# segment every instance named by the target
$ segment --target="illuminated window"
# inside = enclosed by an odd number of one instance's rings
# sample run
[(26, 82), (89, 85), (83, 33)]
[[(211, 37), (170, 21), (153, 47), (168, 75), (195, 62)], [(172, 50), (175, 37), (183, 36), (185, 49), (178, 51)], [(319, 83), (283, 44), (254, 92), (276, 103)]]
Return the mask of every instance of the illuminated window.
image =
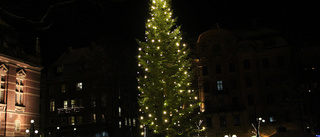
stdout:
[(76, 106), (75, 101), (76, 100), (71, 100), (71, 108), (74, 108)]
[(50, 101), (50, 112), (56, 111), (55, 110), (55, 101)]
[(132, 122), (133, 126), (136, 126), (136, 119), (134, 118), (133, 117)]
[(119, 107), (119, 117), (121, 117), (121, 107)]
[(64, 100), (64, 108), (65, 110), (68, 106), (68, 101), (66, 100)]
[(125, 124), (127, 127), (128, 120), (127, 122), (127, 118), (125, 118)]
[(82, 90), (83, 86), (82, 82), (78, 82), (80, 83), (77, 83), (76, 88), (78, 91)]
[(222, 91), (223, 89), (223, 82), (224, 81), (221, 80), (217, 81), (217, 89), (218, 91)]
[(121, 128), (122, 123), (123, 122), (119, 121), (119, 128)]
[(102, 122), (105, 122), (105, 115), (103, 113), (101, 116)]
[(94, 112), (92, 115), (92, 122), (94, 122), (95, 124), (96, 120), (96, 114)]
[(2, 76), (0, 73), (0, 81), (1, 85), (0, 90), (0, 103), (4, 103), (4, 99), (5, 85), (5, 76)]
[(15, 94), (16, 105), (23, 105), (23, 87), (24, 89), (23, 79), (19, 78), (16, 78), (16, 96)]
[(128, 121), (129, 126), (131, 126), (131, 118), (129, 118)]
[(70, 116), (69, 119), (69, 124), (71, 125), (75, 125), (75, 117), (74, 116)]

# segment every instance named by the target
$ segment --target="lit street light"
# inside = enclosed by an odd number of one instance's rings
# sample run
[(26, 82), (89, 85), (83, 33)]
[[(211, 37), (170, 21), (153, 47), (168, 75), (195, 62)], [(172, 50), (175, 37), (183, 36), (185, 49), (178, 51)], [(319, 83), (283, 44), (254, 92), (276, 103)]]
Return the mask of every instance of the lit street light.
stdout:
[(255, 131), (252, 131), (252, 133), (253, 133), (257, 136), (255, 137), (260, 137), (260, 127), (261, 121), (263, 123), (266, 121), (260, 117), (255, 120), (257, 120), (256, 124), (252, 123), (252, 125)]
[(26, 134), (30, 137), (34, 137), (34, 134), (38, 134), (39, 131), (34, 129), (34, 120), (31, 120), (30, 123), (30, 129), (27, 128), (26, 130)]

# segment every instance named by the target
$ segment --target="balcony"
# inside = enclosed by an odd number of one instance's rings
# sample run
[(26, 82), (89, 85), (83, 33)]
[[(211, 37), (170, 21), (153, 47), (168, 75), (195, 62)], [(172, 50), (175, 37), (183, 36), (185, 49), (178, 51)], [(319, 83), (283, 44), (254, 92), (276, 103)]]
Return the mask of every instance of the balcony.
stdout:
[(81, 112), (84, 108), (85, 107), (69, 107), (65, 108), (57, 108), (58, 112), (58, 114), (72, 114)]

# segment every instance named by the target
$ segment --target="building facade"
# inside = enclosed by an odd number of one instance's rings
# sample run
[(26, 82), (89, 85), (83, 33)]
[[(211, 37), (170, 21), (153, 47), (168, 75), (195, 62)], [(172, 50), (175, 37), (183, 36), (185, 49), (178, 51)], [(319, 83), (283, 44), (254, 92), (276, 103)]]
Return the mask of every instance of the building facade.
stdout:
[[(0, 33), (0, 85), (1, 83), (0, 92), (0, 136), (13, 137), (19, 137), (26, 136), (31, 134), (36, 136), (35, 131), (39, 131), (40, 115), (39, 105), (40, 101), (40, 80), (41, 72), (40, 59), (37, 55), (29, 54), (25, 53), (21, 47), (28, 47), (29, 49), (33, 49), (37, 46), (23, 45), (18, 45), (19, 41), (15, 37), (17, 33), (7, 24), (0, 19), (0, 24), (1, 32), (7, 32), (5, 33)], [(29, 131), (28, 133), (25, 131)]]
[[(50, 67), (48, 74), (45, 80), (45, 84), (44, 88), (45, 92), (44, 113), (44, 124), (45, 136), (96, 136), (105, 137), (128, 136), (133, 136), (138, 125), (135, 112), (136, 108), (135, 92), (131, 90), (134, 83), (130, 83), (124, 71), (120, 74), (120, 66), (116, 66), (116, 64), (121, 65), (121, 63), (110, 55), (108, 51), (112, 51), (96, 44), (90, 45), (92, 46), (75, 49), (69, 48), (69, 50), (60, 56), (58, 60)], [(129, 69), (124, 67), (123, 69)]]
[(242, 137), (254, 136), (256, 131), (254, 127), (258, 127), (259, 118), (264, 121), (260, 126), (259, 131), (260, 135), (267, 137), (276, 133), (277, 129), (296, 130), (306, 131), (307, 127), (306, 122), (302, 120), (301, 102), (298, 93), (296, 63), (296, 51), (281, 37), (277, 31), (266, 29), (260, 29), (236, 31), (230, 31), (222, 29), (214, 29), (203, 33), (199, 36), (196, 49), (196, 54), (198, 58), (194, 60), (197, 67), (197, 79), (200, 98), (202, 102), (200, 111), (204, 112), (204, 118), (207, 128), (204, 134), (209, 137), (222, 137), (226, 135)]

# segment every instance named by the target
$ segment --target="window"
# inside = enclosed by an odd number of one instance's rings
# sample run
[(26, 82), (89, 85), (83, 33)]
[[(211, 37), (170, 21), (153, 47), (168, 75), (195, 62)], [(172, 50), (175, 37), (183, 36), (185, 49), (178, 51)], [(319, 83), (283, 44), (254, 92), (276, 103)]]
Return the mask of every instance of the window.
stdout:
[(240, 126), (240, 115), (234, 115), (234, 125), (236, 126)]
[(265, 68), (269, 68), (269, 59), (268, 58), (264, 58), (263, 60), (262, 58), (262, 67)]
[(125, 124), (127, 127), (128, 120), (127, 122), (127, 118), (125, 118)]
[(16, 96), (15, 94), (16, 105), (23, 105), (23, 89), (24, 85), (23, 83), (23, 79), (19, 78), (17, 78), (16, 81)]
[(220, 123), (220, 127), (226, 127), (227, 125), (226, 121), (226, 117), (225, 116), (221, 116), (219, 117)]
[(70, 116), (69, 119), (69, 124), (71, 125), (75, 125), (75, 117), (74, 116)]
[(55, 101), (50, 101), (50, 112), (56, 111), (55, 110)]
[(121, 128), (122, 123), (123, 122), (119, 121), (119, 128)]
[(219, 109), (223, 109), (225, 105), (225, 101), (224, 98), (219, 98), (218, 101), (218, 105)]
[(249, 59), (245, 59), (243, 62), (244, 66), (244, 69), (250, 69), (251, 68), (250, 61)]
[(64, 100), (64, 104), (63, 102), (64, 106), (64, 109), (67, 109), (68, 105), (68, 100)]
[(4, 99), (5, 87), (5, 76), (0, 75), (0, 81), (1, 85), (0, 90), (0, 103), (4, 103)]
[(82, 82), (78, 82), (80, 83), (77, 83), (76, 87), (77, 91), (79, 91), (83, 89), (83, 85)]
[(119, 117), (121, 117), (121, 107), (117, 108), (119, 109)]
[(235, 64), (233, 63), (229, 63), (229, 72), (235, 72)]
[(64, 93), (66, 92), (66, 86), (67, 85), (63, 84), (61, 86), (61, 92)]
[(132, 121), (134, 127), (135, 125), (136, 127), (136, 119), (134, 117)]
[(274, 116), (270, 116), (269, 118), (269, 122), (272, 123), (276, 122), (276, 120)]
[(128, 121), (129, 126), (131, 126), (131, 118), (129, 118)]
[(20, 131), (20, 121), (19, 120), (15, 120), (14, 129), (17, 133), (18, 132)]
[(219, 91), (223, 91), (223, 82), (224, 81), (220, 80), (218, 81), (217, 82), (217, 90)]
[(101, 116), (102, 122), (106, 122), (105, 119), (105, 115), (103, 113)]
[(218, 64), (216, 66), (216, 74), (221, 74), (222, 72), (221, 66), (222, 65)]
[(76, 103), (74, 99), (72, 100), (71, 101), (71, 108), (72, 108), (76, 107)]
[(202, 69), (202, 74), (203, 76), (207, 76), (208, 74), (208, 67), (207, 66), (203, 66)]
[(96, 115), (97, 114), (93, 113), (91, 119), (92, 122), (95, 123), (96, 123)]

